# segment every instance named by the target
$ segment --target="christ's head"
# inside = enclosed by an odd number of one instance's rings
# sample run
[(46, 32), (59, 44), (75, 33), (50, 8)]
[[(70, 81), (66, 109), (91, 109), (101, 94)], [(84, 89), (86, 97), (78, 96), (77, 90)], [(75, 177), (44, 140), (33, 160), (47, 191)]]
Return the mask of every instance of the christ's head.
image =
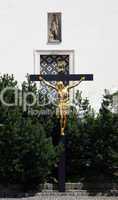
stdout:
[(62, 81), (58, 81), (60, 82), (57, 82), (56, 87), (57, 85), (58, 90), (62, 90), (64, 87), (64, 85)]

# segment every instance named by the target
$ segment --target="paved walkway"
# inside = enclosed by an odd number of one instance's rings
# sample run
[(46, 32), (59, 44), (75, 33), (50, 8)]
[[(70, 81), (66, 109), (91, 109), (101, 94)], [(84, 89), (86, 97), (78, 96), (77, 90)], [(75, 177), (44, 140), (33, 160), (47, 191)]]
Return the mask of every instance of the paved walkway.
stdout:
[(84, 197), (84, 196), (82, 197), (78, 196), (80, 197), (74, 196), (76, 197), (70, 196), (56, 196), (58, 197), (54, 196), (56, 197), (52, 196), (36, 196), (32, 197), (18, 198), (0, 198), (0, 200), (2, 199), (3, 200), (118, 200), (118, 197), (101, 197), (103, 196), (99, 197)]

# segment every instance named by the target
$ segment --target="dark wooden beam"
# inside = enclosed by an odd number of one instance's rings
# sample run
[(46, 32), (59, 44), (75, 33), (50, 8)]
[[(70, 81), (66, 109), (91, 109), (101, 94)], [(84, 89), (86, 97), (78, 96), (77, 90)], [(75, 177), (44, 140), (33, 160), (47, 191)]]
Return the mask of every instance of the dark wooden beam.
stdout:
[(93, 79), (93, 74), (70, 74), (66, 75), (64, 74), (50, 75), (52, 74), (48, 75), (49, 74), (45, 75), (41, 75), (35, 74), (37, 75), (30, 75), (30, 80), (33, 81), (40, 81), (39, 78), (39, 76), (42, 76), (45, 80), (50, 81), (77, 81), (81, 79), (83, 77), (85, 77), (85, 81), (92, 81)]

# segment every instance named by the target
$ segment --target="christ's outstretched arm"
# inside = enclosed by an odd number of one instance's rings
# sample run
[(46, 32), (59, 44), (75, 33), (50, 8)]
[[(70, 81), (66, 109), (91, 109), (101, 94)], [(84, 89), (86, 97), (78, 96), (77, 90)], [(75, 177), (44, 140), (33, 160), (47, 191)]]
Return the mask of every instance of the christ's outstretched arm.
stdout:
[(42, 78), (44, 77), (40, 76), (39, 75), (39, 80), (44, 82), (47, 86), (52, 88), (56, 90), (58, 89), (54, 86), (54, 85), (49, 83), (49, 82)]
[(80, 80), (80, 81), (74, 83), (73, 85), (67, 86), (67, 89), (71, 89), (77, 86), (84, 80), (85, 80), (85, 77), (82, 77)]

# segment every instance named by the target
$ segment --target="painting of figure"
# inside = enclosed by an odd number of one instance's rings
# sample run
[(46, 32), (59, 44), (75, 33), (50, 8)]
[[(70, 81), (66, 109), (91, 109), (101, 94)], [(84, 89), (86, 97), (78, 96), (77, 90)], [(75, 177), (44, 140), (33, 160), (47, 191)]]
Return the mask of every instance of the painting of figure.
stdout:
[(48, 43), (60, 43), (62, 39), (61, 38), (61, 13), (48, 13)]

